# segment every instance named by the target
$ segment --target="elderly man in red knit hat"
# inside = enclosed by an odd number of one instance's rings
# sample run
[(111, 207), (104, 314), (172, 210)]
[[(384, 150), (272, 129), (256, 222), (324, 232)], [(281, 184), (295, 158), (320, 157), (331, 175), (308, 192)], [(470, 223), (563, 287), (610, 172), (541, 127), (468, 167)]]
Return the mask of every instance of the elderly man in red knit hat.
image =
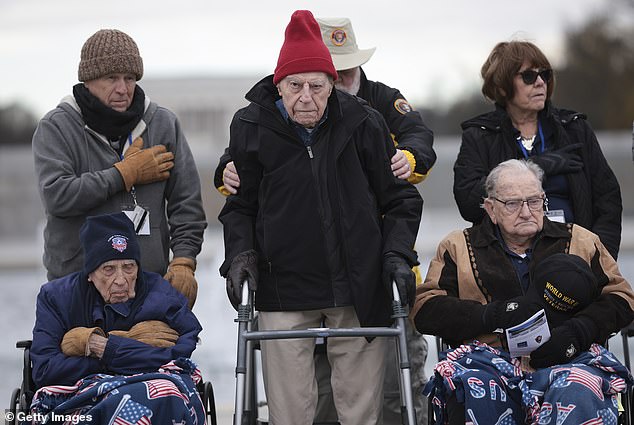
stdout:
[[(394, 176), (389, 163), (395, 151), (387, 126), (379, 113), (351, 95), (333, 89), (337, 74), (317, 23), (310, 11), (295, 11), (288, 25), (275, 72), (257, 83), (245, 96), (251, 103), (236, 113), (231, 124), (229, 150), (241, 178), (241, 191), (228, 197), (219, 217), (225, 231), (225, 260), (219, 272), (227, 278), (227, 293), (234, 307), (241, 301), (241, 283), (246, 280), (256, 296), (260, 330), (300, 329), (320, 326), (323, 321), (327, 327), (385, 326), (390, 323), (390, 285), (395, 280), (404, 303), (412, 302), (415, 280), (411, 267), (419, 263), (413, 249), (422, 210), (422, 198), (411, 184)], [(386, 340), (382, 338), (331, 338), (328, 343), (328, 358), (332, 368), (332, 384), (338, 419), (341, 424), (381, 424)], [(317, 386), (314, 374), (314, 339), (262, 341), (263, 373), (271, 423), (278, 425), (312, 424), (317, 400)]]

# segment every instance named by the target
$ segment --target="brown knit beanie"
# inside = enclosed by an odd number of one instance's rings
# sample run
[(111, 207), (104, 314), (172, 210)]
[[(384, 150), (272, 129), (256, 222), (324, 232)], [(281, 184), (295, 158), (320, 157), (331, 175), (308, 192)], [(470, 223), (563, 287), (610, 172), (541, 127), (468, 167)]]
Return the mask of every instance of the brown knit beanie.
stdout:
[(137, 45), (133, 39), (123, 32), (113, 29), (102, 29), (93, 34), (84, 44), (81, 51), (81, 58), (78, 69), (78, 77), (79, 81), (83, 82), (99, 78), (106, 75), (114, 73), (135, 73), (137, 81), (141, 79), (143, 75), (143, 63)]

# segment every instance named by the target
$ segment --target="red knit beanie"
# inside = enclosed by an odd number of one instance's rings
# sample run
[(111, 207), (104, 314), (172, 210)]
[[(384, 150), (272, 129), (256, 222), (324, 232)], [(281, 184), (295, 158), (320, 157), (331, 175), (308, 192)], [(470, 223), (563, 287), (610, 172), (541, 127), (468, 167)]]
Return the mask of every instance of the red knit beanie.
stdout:
[(335, 81), (337, 76), (330, 54), (322, 39), (320, 27), (310, 11), (306, 10), (299, 10), (294, 12), (285, 32), (285, 40), (280, 52), (277, 65), (274, 74), (273, 83), (277, 84), (285, 77), (292, 74), (307, 72), (324, 72), (332, 76)]

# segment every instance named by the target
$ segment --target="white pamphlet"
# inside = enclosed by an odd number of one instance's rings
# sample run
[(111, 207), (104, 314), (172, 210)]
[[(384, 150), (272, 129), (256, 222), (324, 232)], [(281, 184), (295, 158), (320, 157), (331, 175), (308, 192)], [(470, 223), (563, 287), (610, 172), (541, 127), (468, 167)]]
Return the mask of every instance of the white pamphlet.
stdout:
[(527, 356), (538, 347), (546, 342), (550, 339), (550, 332), (546, 316), (543, 309), (536, 313), (524, 322), (510, 328), (506, 329), (506, 336), (510, 354), (513, 357)]

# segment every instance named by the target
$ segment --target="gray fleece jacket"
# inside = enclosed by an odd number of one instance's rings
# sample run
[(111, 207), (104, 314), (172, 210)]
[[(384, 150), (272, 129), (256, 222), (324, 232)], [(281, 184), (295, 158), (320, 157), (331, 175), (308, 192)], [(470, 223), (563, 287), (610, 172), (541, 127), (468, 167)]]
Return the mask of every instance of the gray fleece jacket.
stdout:
[[(113, 165), (121, 159), (104, 137), (86, 126), (74, 97), (68, 95), (60, 104), (41, 119), (33, 136), (32, 145), (39, 192), (46, 214), (43, 261), (48, 273), (48, 279), (54, 279), (82, 269), (83, 259), (79, 239), (79, 230), (87, 216), (121, 211), (135, 206), (131, 193), (126, 191), (122, 177)], [(145, 112), (143, 118), (132, 132), (131, 141), (142, 136), (145, 147), (162, 144), (174, 154), (174, 166), (167, 181), (135, 186), (137, 203), (149, 211), (150, 235), (139, 235), (142, 269), (164, 275), (169, 261), (170, 248), (174, 257), (196, 258), (201, 249), (206, 222), (201, 197), (200, 181), (195, 162), (178, 120), (172, 112), (152, 102), (146, 97)]]

